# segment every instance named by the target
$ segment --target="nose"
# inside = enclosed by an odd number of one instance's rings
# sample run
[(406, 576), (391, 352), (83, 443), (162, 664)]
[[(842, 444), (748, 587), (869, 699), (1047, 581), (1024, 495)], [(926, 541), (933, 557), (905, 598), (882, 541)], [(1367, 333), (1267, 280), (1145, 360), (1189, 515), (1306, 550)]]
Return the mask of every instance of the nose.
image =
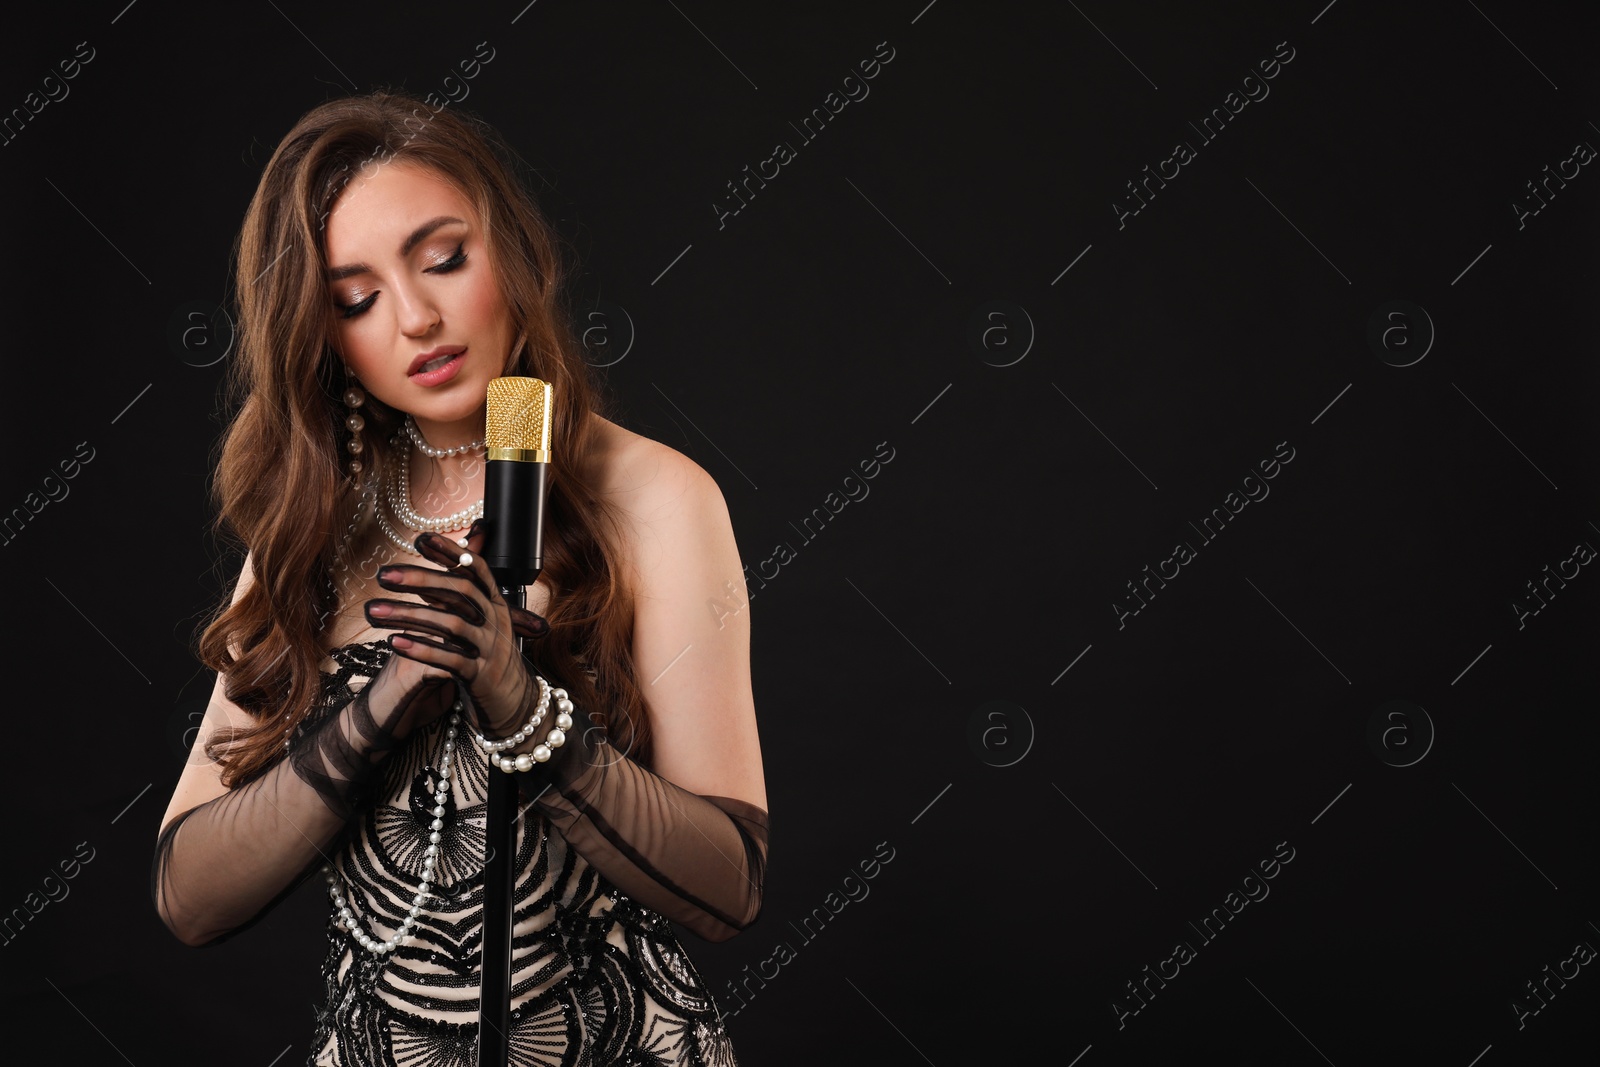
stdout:
[(437, 309), (427, 298), (425, 294), (416, 290), (403, 293), (397, 293), (399, 327), (402, 333), (409, 338), (422, 338), (429, 334), (441, 319)]

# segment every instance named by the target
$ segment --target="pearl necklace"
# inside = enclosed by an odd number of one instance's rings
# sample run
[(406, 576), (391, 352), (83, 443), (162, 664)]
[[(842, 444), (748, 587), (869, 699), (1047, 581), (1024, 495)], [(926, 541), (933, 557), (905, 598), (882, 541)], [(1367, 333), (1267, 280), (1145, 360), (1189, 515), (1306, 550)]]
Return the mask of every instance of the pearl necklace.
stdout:
[(407, 413), (404, 422), (405, 431), (412, 442), (424, 455), (435, 459), (464, 454), (483, 448), (486, 440), (482, 438), (468, 444), (442, 449), (431, 446), (425, 439), (415, 424), (413, 417)]
[[(465, 528), (483, 515), (484, 503), (482, 498), (472, 505), (453, 514), (436, 518), (427, 518), (417, 513), (410, 501), (409, 470), (409, 451), (406, 441), (397, 435), (393, 442), (397, 451), (394, 469), (390, 475), (386, 495), (389, 508), (398, 523), (409, 529), (420, 531), (439, 532)], [(392, 542), (402, 549), (414, 555), (420, 555), (411, 543), (399, 535), (382, 511), (376, 509), (381, 528)]]
[(381, 958), (408, 941), (428, 898), (444, 825), (445, 805), (450, 798), (450, 772), (462, 705), (459, 699), (452, 707), (437, 776), (433, 788), (435, 804), (431, 812), (433, 817), (430, 827), (429, 844), (424, 854), (422, 877), (408, 913), (395, 933), (387, 940), (379, 940), (372, 937), (359, 925), (338, 884), (338, 877), (331, 863), (324, 868), (332, 901), (337, 911), (339, 928), (348, 932), (368, 953)]
[(453, 514), (434, 518), (427, 518), (416, 512), (410, 498), (409, 471), (409, 453), (405, 445), (397, 441), (399, 447), (396, 466), (391, 475), (389, 491), (390, 504), (396, 518), (409, 528), (437, 532), (463, 528), (482, 514), (483, 503), (482, 498), (476, 503)]
[(421, 554), (412, 543), (400, 536), (390, 523), (382, 508), (375, 507), (374, 511), (380, 527), (391, 542), (403, 551), (415, 556), (420, 556)]

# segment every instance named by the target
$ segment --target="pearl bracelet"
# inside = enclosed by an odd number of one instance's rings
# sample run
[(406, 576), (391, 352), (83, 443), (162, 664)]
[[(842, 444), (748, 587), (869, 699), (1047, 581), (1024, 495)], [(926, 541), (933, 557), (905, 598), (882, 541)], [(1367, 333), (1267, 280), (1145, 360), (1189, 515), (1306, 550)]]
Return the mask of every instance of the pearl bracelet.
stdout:
[[(485, 748), (491, 763), (506, 773), (531, 770), (536, 764), (547, 762), (552, 756), (554, 750), (565, 744), (566, 731), (571, 729), (574, 723), (571, 713), (574, 708), (565, 689), (555, 688), (546, 693), (544, 697), (555, 696), (557, 712), (554, 725), (546, 735), (543, 741), (530, 752), (513, 756), (501, 756), (498, 750), (491, 751)], [(530, 719), (530, 737), (531, 726), (536, 724)]]
[(535, 675), (540, 689), (540, 698), (528, 719), (515, 733), (504, 739), (491, 741), (481, 732), (474, 734), (474, 741), (478, 748), (488, 756), (515, 747), (531, 737), (542, 721), (548, 709), (551, 693), (548, 683), (540, 676)]

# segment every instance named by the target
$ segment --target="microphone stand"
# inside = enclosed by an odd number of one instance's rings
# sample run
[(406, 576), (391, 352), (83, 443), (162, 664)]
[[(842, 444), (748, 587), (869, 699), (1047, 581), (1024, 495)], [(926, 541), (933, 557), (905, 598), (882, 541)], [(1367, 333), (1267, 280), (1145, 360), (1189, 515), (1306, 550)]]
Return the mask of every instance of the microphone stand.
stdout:
[[(483, 551), (501, 595), (513, 608), (526, 608), (526, 586), (534, 582), (542, 570), (542, 527), (550, 442), (551, 386), (533, 377), (501, 377), (490, 381), (487, 393), (484, 515), (492, 517)], [(478, 1044), (478, 1067), (505, 1067), (509, 1063), (512, 962), (511, 952), (517, 860), (520, 772), (504, 773), (491, 762), (488, 777)], [(518, 653), (526, 663), (524, 638), (516, 638)]]
[[(488, 784), (481, 962), (478, 1067), (506, 1067), (509, 1061), (510, 1041), (511, 947), (516, 869), (516, 849), (519, 795), (518, 775), (501, 772), (491, 764), (488, 773)], [(513, 607), (526, 607), (525, 586), (513, 583), (508, 585), (496, 575), (500, 593)], [(525, 638), (517, 637), (519, 655)]]

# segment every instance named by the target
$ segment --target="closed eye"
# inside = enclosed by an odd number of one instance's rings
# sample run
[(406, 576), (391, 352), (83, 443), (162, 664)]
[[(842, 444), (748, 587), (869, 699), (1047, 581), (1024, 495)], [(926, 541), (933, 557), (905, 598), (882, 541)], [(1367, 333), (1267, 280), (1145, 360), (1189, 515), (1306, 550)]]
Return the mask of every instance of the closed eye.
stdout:
[(451, 258), (433, 267), (427, 269), (425, 273), (449, 273), (460, 268), (466, 262), (467, 258), (463, 244), (458, 246)]
[[(425, 270), (424, 273), (446, 274), (460, 269), (467, 261), (464, 244), (458, 245), (451, 258)], [(378, 294), (375, 292), (355, 305), (346, 305), (334, 300), (335, 306), (344, 318), (352, 318), (368, 310), (373, 304)]]

